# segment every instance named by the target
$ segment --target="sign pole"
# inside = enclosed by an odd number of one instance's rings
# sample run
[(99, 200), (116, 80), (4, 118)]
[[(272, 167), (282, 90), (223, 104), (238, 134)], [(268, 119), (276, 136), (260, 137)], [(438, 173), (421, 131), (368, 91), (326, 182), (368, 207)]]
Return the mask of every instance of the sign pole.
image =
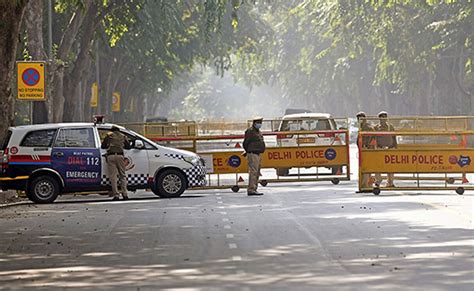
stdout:
[(30, 113), (29, 111), (30, 115), (29, 113), (30, 117), (29, 115), (30, 120), (30, 124), (33, 125), (33, 105), (34, 101), (30, 101), (29, 104), (29, 109)]
[(52, 0), (48, 0), (48, 52), (49, 60), (51, 61), (53, 57), (52, 46)]
[(99, 47), (98, 40), (96, 40), (96, 47), (95, 45), (96, 53), (96, 73), (97, 93), (97, 98), (98, 102), (97, 103), (96, 114), (103, 114), (102, 111), (101, 101), (99, 97), (100, 95), (101, 86), (100, 85), (100, 70)]

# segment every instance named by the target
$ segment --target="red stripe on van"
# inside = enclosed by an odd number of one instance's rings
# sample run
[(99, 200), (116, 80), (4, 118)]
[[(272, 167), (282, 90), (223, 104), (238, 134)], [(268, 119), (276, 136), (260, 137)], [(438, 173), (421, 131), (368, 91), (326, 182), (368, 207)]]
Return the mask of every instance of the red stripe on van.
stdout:
[(30, 155), (11, 155), (9, 161), (12, 162), (51, 162), (51, 157), (49, 156), (36, 156), (40, 159), (34, 158)]

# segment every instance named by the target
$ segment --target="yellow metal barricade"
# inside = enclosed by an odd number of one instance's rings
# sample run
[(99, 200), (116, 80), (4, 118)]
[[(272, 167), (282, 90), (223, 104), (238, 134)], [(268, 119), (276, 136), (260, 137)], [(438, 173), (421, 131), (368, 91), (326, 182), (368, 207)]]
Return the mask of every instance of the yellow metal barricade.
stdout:
[(197, 136), (197, 123), (193, 121), (182, 121), (178, 122), (163, 122), (141, 123), (131, 123), (119, 124), (131, 130), (150, 138), (156, 137), (177, 136)]
[[(278, 127), (277, 122), (265, 121), (263, 133), (267, 149), (262, 155), (262, 167), (260, 184), (265, 186), (269, 183), (287, 182), (330, 181), (334, 184), (338, 184), (341, 180), (350, 180), (349, 133), (347, 129), (301, 130), (273, 131)], [(199, 189), (230, 188), (236, 192), (247, 184), (248, 180), (247, 170), (247, 159), (242, 155), (244, 151), (242, 145), (244, 137), (243, 133), (249, 123), (241, 123), (236, 125), (221, 126), (221, 130), (239, 130), (240, 134), (205, 135), (182, 137), (149, 137), (153, 140), (163, 145), (182, 143), (192, 145), (193, 150), (204, 159), (208, 173), (208, 185)]]
[[(162, 137), (192, 137), (197, 135), (198, 131), (198, 126), (196, 122), (192, 121), (182, 121), (178, 122), (163, 122), (141, 123), (133, 123), (119, 124), (148, 138), (152, 139)], [(191, 141), (186, 139), (182, 140), (176, 139), (178, 140), (171, 140), (163, 143), (164, 146), (179, 148), (191, 151), (195, 151), (194, 143)]]
[(474, 190), (472, 180), (474, 176), (474, 117), (391, 117), (384, 119), (370, 117), (359, 120), (359, 136), (358, 140), (359, 154), (359, 192), (372, 192), (377, 195), (382, 191), (391, 190), (454, 190), (459, 194), (463, 194), (465, 190)]
[(245, 131), (248, 126), (248, 122), (237, 122), (215, 121), (207, 121), (205, 122), (199, 122), (197, 125), (197, 133), (199, 136), (214, 135), (231, 135), (240, 134)]

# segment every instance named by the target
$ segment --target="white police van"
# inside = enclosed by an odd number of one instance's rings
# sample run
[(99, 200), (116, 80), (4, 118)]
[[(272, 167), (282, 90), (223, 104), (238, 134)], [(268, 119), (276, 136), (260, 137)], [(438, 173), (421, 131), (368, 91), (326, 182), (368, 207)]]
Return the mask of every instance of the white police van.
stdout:
[[(3, 190), (15, 190), (24, 191), (29, 199), (37, 203), (51, 203), (60, 195), (69, 193), (106, 191), (110, 189), (110, 183), (104, 154), (105, 150), (101, 148), (101, 143), (113, 124), (80, 123), (61, 123), (10, 127), (0, 149), (0, 185)], [(121, 126), (115, 125), (128, 137), (132, 145), (131, 150), (125, 150), (126, 170), (129, 190), (150, 189), (158, 196), (167, 198), (178, 197), (187, 189), (206, 185), (206, 174), (203, 160), (197, 155), (191, 152), (169, 148), (161, 146), (142, 136)]]

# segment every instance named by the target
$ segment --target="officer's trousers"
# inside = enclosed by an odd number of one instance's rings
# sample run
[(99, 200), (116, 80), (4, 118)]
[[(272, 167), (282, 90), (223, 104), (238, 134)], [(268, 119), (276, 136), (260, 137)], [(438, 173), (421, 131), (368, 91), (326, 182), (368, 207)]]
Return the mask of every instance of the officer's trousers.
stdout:
[[(394, 185), (394, 174), (392, 173), (387, 173), (387, 187), (393, 187)], [(378, 174), (375, 174), (375, 179), (377, 184), (380, 185), (382, 182), (383, 181), (382, 176), (380, 173), (376, 173)]]
[(259, 176), (260, 176), (261, 162), (261, 155), (252, 153), (247, 153), (248, 164), (249, 180), (247, 193), (253, 193), (257, 192)]
[(108, 155), (107, 160), (108, 172), (112, 188), (112, 192), (114, 197), (118, 197), (119, 195), (117, 180), (118, 179), (120, 183), (121, 191), (123, 197), (127, 197), (127, 181), (125, 169), (125, 160), (123, 155)]

